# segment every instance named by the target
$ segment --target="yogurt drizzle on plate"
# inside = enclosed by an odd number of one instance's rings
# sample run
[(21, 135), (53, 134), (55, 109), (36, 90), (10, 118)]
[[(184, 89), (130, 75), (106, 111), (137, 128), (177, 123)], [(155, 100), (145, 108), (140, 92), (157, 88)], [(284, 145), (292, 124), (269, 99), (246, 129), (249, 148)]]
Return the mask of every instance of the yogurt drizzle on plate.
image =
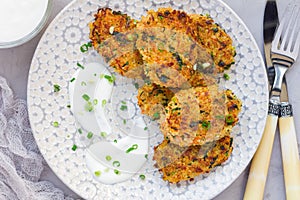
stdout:
[[(137, 173), (147, 160), (145, 156), (148, 152), (149, 144), (147, 132), (145, 129), (145, 123), (142, 118), (137, 118), (134, 122), (129, 133), (125, 133), (125, 137), (114, 141), (106, 139), (96, 140), (91, 145), (87, 145), (85, 153), (86, 160), (86, 164), (97, 180), (105, 184), (113, 184), (127, 180)], [(71, 82), (69, 87), (71, 104), (72, 111), (78, 123), (76, 124), (82, 129), (93, 133), (94, 137), (99, 137), (101, 133), (105, 133), (107, 138), (112, 138), (116, 135), (115, 131), (121, 131), (116, 129), (107, 118), (104, 107), (106, 106), (101, 102), (106, 102), (111, 98), (113, 91), (113, 83), (104, 78), (105, 75), (111, 77), (110, 73), (103, 64), (97, 63), (89, 63), (84, 65), (85, 69), (79, 69), (74, 75), (74, 81)], [(89, 97), (89, 102), (94, 102), (92, 111), (86, 110), (87, 99), (83, 98), (83, 94)]]

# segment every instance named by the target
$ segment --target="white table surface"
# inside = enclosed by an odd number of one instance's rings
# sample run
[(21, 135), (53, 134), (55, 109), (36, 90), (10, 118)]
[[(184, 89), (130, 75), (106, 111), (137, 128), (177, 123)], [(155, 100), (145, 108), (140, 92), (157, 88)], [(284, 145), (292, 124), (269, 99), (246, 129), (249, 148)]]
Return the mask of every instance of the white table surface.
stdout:
[[(6, 78), (14, 92), (16, 97), (26, 99), (26, 95), (28, 74), (32, 57), (43, 31), (32, 40), (21, 46), (9, 49), (0, 49), (0, 75)], [(262, 53), (263, 51), (263, 37), (262, 33), (263, 27), (262, 21), (264, 12), (265, 0), (224, 0), (240, 17), (246, 24), (256, 40), (256, 41)], [(265, 199), (280, 200), (285, 199), (285, 195), (284, 188), (279, 137), (278, 138), (278, 131), (276, 134), (270, 166), (268, 178), (265, 190)], [(298, 141), (300, 141), (300, 95), (299, 91), (300, 79), (300, 62), (298, 61), (292, 69), (287, 73), (290, 101), (293, 105), (296, 128), (298, 131)], [(249, 165), (244, 172), (239, 177), (236, 181), (223, 192), (214, 199), (216, 200), (242, 199), (249, 171)], [(42, 174), (42, 180), (49, 180), (56, 186), (62, 189), (66, 194), (76, 198), (80, 198), (60, 181), (52, 171), (47, 167)], [(61, 9), (62, 10), (71, 0), (53, 0), (53, 6), (51, 16), (48, 22), (49, 24)], [(279, 15), (281, 17), (285, 7), (291, 0), (277, 0)]]

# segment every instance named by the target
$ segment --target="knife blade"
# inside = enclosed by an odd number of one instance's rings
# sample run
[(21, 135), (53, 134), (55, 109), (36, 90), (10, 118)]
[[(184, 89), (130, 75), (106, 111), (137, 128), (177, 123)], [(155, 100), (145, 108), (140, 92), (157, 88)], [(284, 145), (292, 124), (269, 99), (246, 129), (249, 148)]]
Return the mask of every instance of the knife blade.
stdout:
[[(251, 199), (262, 200), (264, 197), (264, 192), (269, 166), (273, 145), (274, 138), (277, 125), (278, 117), (280, 106), (279, 102), (274, 102), (270, 99), (268, 114), (266, 123), (262, 138), (256, 152), (252, 160), (250, 170), (246, 187), (244, 195), (244, 200), (253, 200)], [(265, 7), (264, 19), (263, 23), (264, 27), (263, 29), (264, 39), (264, 46), (266, 69), (268, 75), (269, 83), (269, 92), (274, 82), (275, 72), (270, 55), (271, 55), (271, 45), (278, 22), (278, 15), (276, 1), (274, 0), (268, 0)]]
[(263, 24), (263, 32), (264, 42), (265, 64), (269, 82), (269, 91), (274, 81), (275, 73), (271, 58), (271, 45), (274, 35), (275, 32), (279, 22), (278, 17), (277, 5), (275, 0), (268, 0), (266, 4), (264, 15)]

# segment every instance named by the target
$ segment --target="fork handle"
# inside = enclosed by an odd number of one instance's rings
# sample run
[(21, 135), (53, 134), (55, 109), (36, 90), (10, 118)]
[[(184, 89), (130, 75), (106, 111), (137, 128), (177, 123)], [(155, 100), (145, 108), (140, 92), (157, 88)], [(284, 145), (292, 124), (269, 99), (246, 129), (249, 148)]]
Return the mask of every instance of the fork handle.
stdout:
[(287, 103), (283, 103), (280, 110), (279, 124), (280, 136), (281, 147), (283, 166), (284, 176), (286, 195), (286, 200), (298, 200), (300, 197), (300, 167), (299, 154), (296, 134), (294, 122), (292, 111), (292, 106)]
[[(279, 109), (279, 104), (272, 104), (270, 101), (269, 108), (269, 115), (268, 113), (266, 124), (263, 135), (257, 150), (252, 160), (248, 179), (244, 196), (244, 200), (262, 200), (264, 195), (264, 190), (267, 177), (268, 171), (272, 150), (275, 133), (277, 125)], [(275, 112), (271, 112), (275, 109)]]

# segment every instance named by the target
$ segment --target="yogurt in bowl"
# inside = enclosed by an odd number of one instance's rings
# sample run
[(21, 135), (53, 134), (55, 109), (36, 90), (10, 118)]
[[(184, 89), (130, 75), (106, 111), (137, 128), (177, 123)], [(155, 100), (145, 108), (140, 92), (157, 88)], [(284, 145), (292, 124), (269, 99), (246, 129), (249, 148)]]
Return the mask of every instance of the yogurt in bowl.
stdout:
[(28, 41), (38, 34), (45, 24), (47, 20), (50, 13), (50, 9), (52, 0), (0, 0), (0, 25), (1, 29), (0, 34), (0, 48), (7, 48), (17, 46), (22, 44)]

